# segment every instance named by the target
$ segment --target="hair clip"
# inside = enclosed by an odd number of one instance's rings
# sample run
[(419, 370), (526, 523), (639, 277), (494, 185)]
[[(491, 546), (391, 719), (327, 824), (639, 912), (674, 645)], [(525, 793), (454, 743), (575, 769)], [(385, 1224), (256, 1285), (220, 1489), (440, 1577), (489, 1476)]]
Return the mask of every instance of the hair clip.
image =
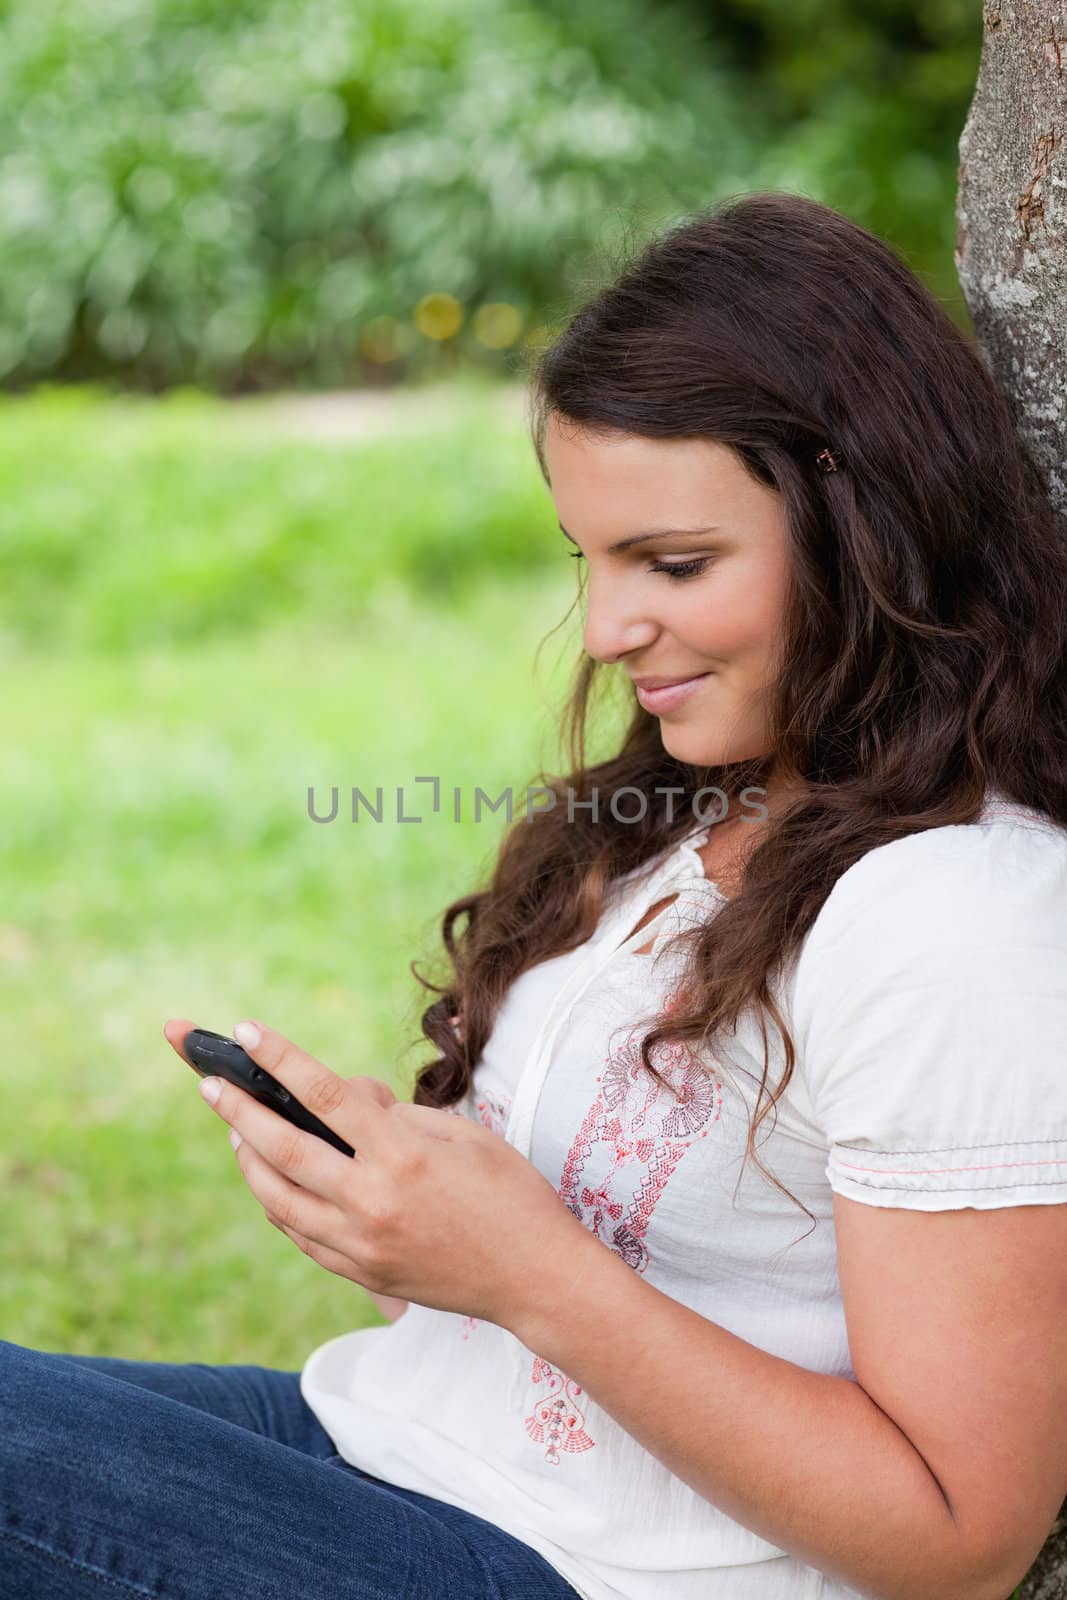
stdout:
[(821, 450), (815, 458), (816, 463), (820, 470), (827, 473), (836, 472), (841, 464), (841, 455), (827, 447)]

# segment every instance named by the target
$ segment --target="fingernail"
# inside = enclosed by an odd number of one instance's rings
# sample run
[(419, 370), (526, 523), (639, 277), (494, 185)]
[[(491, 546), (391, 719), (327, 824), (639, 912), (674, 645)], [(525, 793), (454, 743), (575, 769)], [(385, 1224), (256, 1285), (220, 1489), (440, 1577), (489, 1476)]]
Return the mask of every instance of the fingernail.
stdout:
[(213, 1105), (217, 1102), (221, 1091), (221, 1081), (215, 1077), (209, 1077), (201, 1080), (199, 1088), (201, 1096), (209, 1103)]
[(261, 1038), (259, 1029), (251, 1021), (242, 1021), (236, 1025), (233, 1031), (235, 1039), (247, 1049), (255, 1049), (260, 1044)]
[(229, 1140), (234, 1150), (238, 1148), (242, 1142), (242, 1136), (238, 1133), (236, 1129), (231, 1128), (229, 1131)]

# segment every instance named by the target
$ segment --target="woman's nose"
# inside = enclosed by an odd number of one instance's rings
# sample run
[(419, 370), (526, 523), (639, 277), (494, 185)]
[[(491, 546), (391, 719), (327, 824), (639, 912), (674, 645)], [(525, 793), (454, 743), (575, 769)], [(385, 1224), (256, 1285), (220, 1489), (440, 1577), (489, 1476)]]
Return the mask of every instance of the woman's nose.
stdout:
[(654, 638), (657, 630), (654, 621), (648, 617), (625, 609), (617, 604), (612, 608), (605, 602), (593, 603), (590, 599), (583, 631), (583, 642), (586, 652), (593, 658), (606, 663), (614, 662), (636, 650), (646, 647)]

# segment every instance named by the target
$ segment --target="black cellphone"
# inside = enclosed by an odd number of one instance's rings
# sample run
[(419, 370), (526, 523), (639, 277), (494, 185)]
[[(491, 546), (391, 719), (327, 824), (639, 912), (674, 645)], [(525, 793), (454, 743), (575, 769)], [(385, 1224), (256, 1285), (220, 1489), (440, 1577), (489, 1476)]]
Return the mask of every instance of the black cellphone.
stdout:
[(182, 1046), (183, 1053), (200, 1076), (218, 1076), (235, 1085), (300, 1129), (318, 1136), (346, 1155), (355, 1157), (355, 1150), (305, 1107), (270, 1074), (256, 1063), (235, 1039), (205, 1029), (189, 1029)]

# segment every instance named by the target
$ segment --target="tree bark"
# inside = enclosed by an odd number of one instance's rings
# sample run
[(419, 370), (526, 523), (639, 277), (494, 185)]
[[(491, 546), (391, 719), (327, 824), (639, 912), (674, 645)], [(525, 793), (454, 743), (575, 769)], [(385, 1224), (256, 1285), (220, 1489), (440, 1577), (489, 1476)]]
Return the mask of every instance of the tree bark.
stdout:
[(1010, 404), (1019, 433), (1045, 479), (1050, 499), (1067, 532), (1067, 0), (985, 0), (983, 42), (976, 88), (959, 144), (956, 265), (980, 352)]
[[(959, 143), (956, 266), (981, 356), (1010, 404), (1018, 432), (1046, 481), (1049, 497), (1067, 532), (1067, 0), (985, 0), (983, 42), (975, 92)], [(1066, 1500), (1038, 1557), (1017, 1592), (1021, 1600), (1067, 1600), (1067, 1504)]]

